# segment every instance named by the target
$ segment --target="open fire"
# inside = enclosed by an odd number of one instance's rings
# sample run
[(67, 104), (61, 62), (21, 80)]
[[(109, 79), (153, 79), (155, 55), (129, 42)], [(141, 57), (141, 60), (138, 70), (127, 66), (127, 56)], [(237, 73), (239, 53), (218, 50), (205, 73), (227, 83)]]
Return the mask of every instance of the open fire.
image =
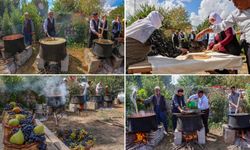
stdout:
[(197, 141), (198, 139), (198, 137), (197, 132), (191, 132), (193, 133), (184, 134), (183, 137), (183, 141), (188, 142)]
[(147, 134), (142, 132), (139, 132), (135, 134), (135, 138), (134, 142), (138, 144), (147, 144), (148, 140)]

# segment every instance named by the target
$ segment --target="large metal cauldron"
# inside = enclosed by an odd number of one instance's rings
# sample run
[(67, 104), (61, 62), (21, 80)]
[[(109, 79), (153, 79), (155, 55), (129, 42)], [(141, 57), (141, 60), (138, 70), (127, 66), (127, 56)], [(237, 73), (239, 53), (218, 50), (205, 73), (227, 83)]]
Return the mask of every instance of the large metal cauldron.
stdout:
[(158, 129), (157, 118), (156, 119), (156, 114), (152, 113), (145, 113), (144, 115), (140, 115), (140, 114), (133, 115), (128, 117), (128, 128), (129, 132), (135, 133), (138, 132), (149, 132), (153, 130), (153, 131)]
[(246, 113), (240, 113), (236, 114), (231, 114), (227, 115), (229, 116), (229, 121), (228, 123), (229, 127), (236, 129), (245, 129), (250, 128), (250, 114)]
[(104, 101), (108, 102), (112, 102), (113, 100), (112, 101), (112, 96), (111, 95), (107, 95), (105, 96), (104, 97)]
[(201, 115), (200, 113), (194, 114), (187, 114), (175, 113), (172, 115), (176, 115), (178, 117), (177, 122), (177, 130), (184, 132), (194, 132), (203, 128), (203, 125)]
[(104, 98), (103, 100), (103, 96), (92, 96), (92, 100), (99, 103), (99, 102), (103, 102)]
[(113, 48), (113, 46), (114, 42), (110, 40), (101, 39), (97, 39), (92, 43), (94, 43), (93, 48), (93, 53), (97, 56), (103, 58), (108, 58), (112, 56)]
[(47, 99), (47, 105), (53, 108), (59, 108), (65, 105), (65, 102), (63, 100), (63, 96), (48, 96)]
[(14, 55), (18, 52), (22, 52), (25, 48), (24, 41), (24, 36), (20, 34), (14, 34), (16, 35), (11, 35), (3, 37), (4, 45), (5, 52), (12, 54), (10, 55)]
[(75, 104), (82, 104), (83, 102), (83, 95), (75, 95), (71, 97), (71, 99), (70, 103)]
[(62, 38), (44, 38), (39, 41), (41, 46), (40, 49), (40, 54), (41, 58), (42, 58), (46, 61), (53, 61), (58, 62), (64, 60), (67, 55), (66, 44), (66, 39)]

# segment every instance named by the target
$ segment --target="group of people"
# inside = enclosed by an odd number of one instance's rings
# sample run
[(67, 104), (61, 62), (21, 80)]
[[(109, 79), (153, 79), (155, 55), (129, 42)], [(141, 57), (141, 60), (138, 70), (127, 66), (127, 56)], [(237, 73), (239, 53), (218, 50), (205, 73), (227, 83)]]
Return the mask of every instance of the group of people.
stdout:
[[(99, 38), (108, 39), (109, 27), (108, 29), (109, 25), (107, 20), (107, 16), (105, 15), (102, 16), (100, 20), (99, 17), (98, 13), (94, 12), (90, 21), (90, 27), (89, 34), (90, 32), (89, 39), (89, 43), (88, 47), (91, 48), (94, 40)], [(122, 23), (120, 17), (121, 16), (116, 16), (116, 17), (112, 22), (112, 29), (111, 33), (112, 33), (111, 39), (114, 40), (119, 37), (122, 31)]]
[[(23, 31), (25, 45), (27, 46), (31, 45), (33, 40), (33, 36), (35, 33), (34, 23), (28, 12), (25, 12), (24, 16), (25, 20), (24, 18), (23, 28), (22, 33)], [(45, 36), (50, 37), (55, 37), (56, 35), (55, 21), (54, 16), (54, 14), (51, 10), (48, 14), (48, 16), (45, 20), (43, 26), (43, 30), (45, 34)]]
[[(91, 19), (90, 18), (89, 35), (89, 43), (88, 47), (91, 48), (94, 40), (99, 38), (108, 39), (109, 27), (106, 14), (105, 16), (104, 14), (100, 20), (99, 17), (98, 13), (93, 13)], [(25, 44), (28, 46), (32, 44), (32, 37), (35, 33), (34, 25), (33, 21), (28, 12), (24, 13), (25, 19), (23, 25), (23, 32)], [(55, 37), (56, 35), (56, 21), (54, 17), (54, 12), (50, 11), (48, 14), (48, 16), (44, 21), (43, 26), (43, 30), (45, 34), (46, 37)], [(122, 23), (120, 19), (120, 16), (116, 16), (116, 17), (112, 22), (112, 27), (111, 31), (112, 35), (112, 40), (114, 40), (119, 37), (122, 31)]]
[[(172, 99), (172, 113), (181, 113), (185, 110), (186, 104), (187, 103), (191, 101), (195, 101), (197, 103), (198, 107), (198, 108), (202, 113), (201, 117), (205, 128), (205, 134), (209, 133), (208, 123), (209, 111), (210, 106), (209, 105), (209, 101), (203, 90), (199, 90), (196, 94), (192, 95), (185, 101), (184, 93), (184, 89), (178, 89), (176, 95), (175, 93)], [(155, 111), (158, 123), (158, 124), (162, 123), (164, 125), (165, 131), (164, 133), (167, 134), (168, 130), (168, 123), (167, 114), (168, 110), (167, 109), (168, 107), (165, 99), (163, 95), (161, 95), (160, 88), (159, 86), (156, 86), (154, 90), (155, 90), (155, 94), (151, 96), (151, 97), (144, 101), (144, 104), (149, 104), (149, 103), (153, 104), (154, 108), (154, 113)], [(173, 115), (172, 114), (172, 118), (173, 130), (175, 130), (177, 126), (177, 116)]]
[[(185, 99), (184, 90), (180, 88), (180, 89), (177, 90), (176, 94), (173, 95), (172, 100), (172, 106), (170, 107), (166, 102), (166, 101), (165, 97), (161, 94), (161, 90), (159, 86), (156, 86), (154, 90), (154, 94), (144, 101), (145, 105), (149, 104), (153, 104), (153, 109), (156, 115), (158, 124), (162, 123), (165, 129), (165, 134), (167, 134), (168, 130), (168, 108), (172, 108), (172, 119), (173, 131), (175, 131), (177, 127), (177, 121), (178, 117), (173, 113), (180, 113), (184, 112), (187, 108), (187, 103), (194, 101), (197, 105), (198, 110), (202, 113), (201, 117), (205, 130), (205, 132), (206, 136), (209, 132), (208, 121), (210, 109), (209, 100), (207, 96), (205, 94), (203, 90), (199, 90), (196, 94), (191, 95), (186, 101)], [(243, 96), (241, 93), (237, 92), (236, 86), (232, 86), (230, 89), (231, 91), (228, 96), (228, 101), (229, 105), (228, 110), (228, 114), (234, 114), (238, 112), (239, 112), (239, 103)]]
[(181, 31), (177, 31), (173, 33), (172, 36), (172, 42), (174, 47), (179, 47), (184, 40), (187, 39), (189, 41), (195, 41), (196, 35), (195, 31), (193, 31), (189, 34), (187, 35), (185, 32)]

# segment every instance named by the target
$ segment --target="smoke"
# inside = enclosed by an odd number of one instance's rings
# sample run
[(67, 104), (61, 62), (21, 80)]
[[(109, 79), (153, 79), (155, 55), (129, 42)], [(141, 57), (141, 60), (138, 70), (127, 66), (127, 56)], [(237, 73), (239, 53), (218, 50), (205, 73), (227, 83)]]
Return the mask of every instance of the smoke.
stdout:
[[(44, 77), (36, 77), (29, 76), (25, 77), (22, 77), (23, 80), (19, 84), (11, 85), (12, 86), (5, 84), (5, 78), (0, 78), (0, 84), (1, 82), (0, 90), (2, 93), (5, 92), (9, 93), (26, 91), (31, 90), (35, 92), (40, 96), (46, 96), (44, 97), (51, 96), (62, 96), (62, 103), (64, 103), (65, 105), (66, 100), (66, 96), (67, 96), (69, 92), (68, 92), (66, 84), (63, 79), (63, 77), (48, 76), (48, 77), (42, 76)], [(17, 77), (13, 77), (13, 79), (15, 78)]]
[(134, 86), (132, 86), (129, 88), (133, 91), (132, 92), (130, 96), (130, 99), (131, 101), (134, 105), (136, 113), (138, 113), (138, 109), (136, 99), (138, 88)]

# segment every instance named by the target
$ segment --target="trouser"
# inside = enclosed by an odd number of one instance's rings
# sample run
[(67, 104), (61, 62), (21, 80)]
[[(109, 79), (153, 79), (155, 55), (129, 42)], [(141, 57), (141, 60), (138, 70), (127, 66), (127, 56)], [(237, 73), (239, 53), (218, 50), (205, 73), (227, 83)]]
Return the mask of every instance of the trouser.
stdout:
[(24, 41), (26, 46), (28, 46), (32, 44), (32, 34), (28, 33), (24, 33)]
[(108, 39), (108, 31), (103, 31), (103, 39)]
[(89, 39), (88, 48), (92, 48), (93, 44), (93, 41), (96, 39), (98, 39), (98, 36), (92, 33), (90, 33)]
[(250, 44), (245, 41), (242, 42), (242, 46), (243, 46), (246, 57), (247, 66), (249, 75), (250, 73)]
[[(48, 31), (49, 36), (54, 37), (56, 36), (56, 32), (54, 31)], [(48, 36), (47, 34), (46, 36)]]
[(114, 33), (113, 31), (112, 35), (112, 39), (113, 41), (117, 38), (119, 37), (120, 33), (121, 32), (119, 32)]
[(167, 118), (166, 112), (164, 112), (160, 111), (160, 106), (157, 106), (156, 110), (156, 114), (157, 120), (158, 125), (160, 125), (160, 123), (164, 123), (163, 124), (164, 127), (166, 132), (168, 131), (168, 127)]
[(205, 109), (207, 110), (203, 110), (200, 112), (205, 113), (201, 115), (203, 123), (205, 128), (205, 132), (206, 134), (209, 133), (208, 123), (209, 113), (209, 109)]
[(177, 119), (178, 119), (176, 115), (173, 115), (172, 118), (173, 130), (174, 132), (177, 127)]

